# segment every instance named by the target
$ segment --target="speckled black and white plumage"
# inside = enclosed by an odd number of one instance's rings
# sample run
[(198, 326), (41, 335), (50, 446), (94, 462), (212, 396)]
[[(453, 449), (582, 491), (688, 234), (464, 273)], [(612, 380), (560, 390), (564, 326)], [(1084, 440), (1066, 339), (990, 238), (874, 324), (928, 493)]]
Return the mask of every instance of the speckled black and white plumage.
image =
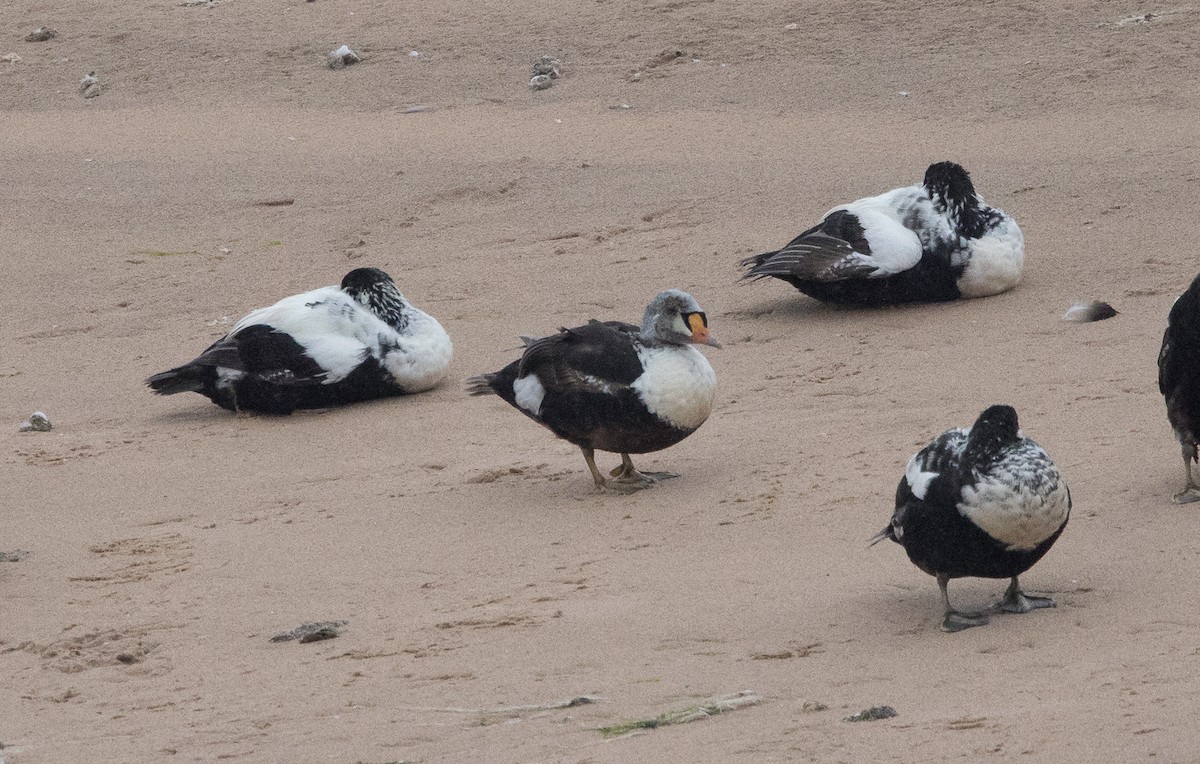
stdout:
[(453, 353), (450, 338), (437, 320), (408, 303), (387, 273), (375, 268), (360, 268), (347, 273), (340, 287), (331, 286), (292, 296), (248, 314), (226, 335), (188, 364), (151, 376), (146, 384), (163, 396), (188, 391), (201, 393), (223, 408), (286, 415), (297, 409), (325, 407), (382, 397), (419, 392), (435, 387), (445, 376)]
[[(717, 380), (710, 364), (693, 344), (719, 345), (708, 331), (706, 315), (692, 296), (679, 290), (669, 290), (656, 296), (646, 309), (641, 326), (615, 321), (593, 321), (541, 339), (522, 338), (526, 346), (522, 357), (498, 371), (467, 380), (472, 395), (495, 394), (560, 437), (580, 447), (597, 487), (624, 491), (644, 487), (669, 474), (638, 473), (628, 455), (659, 451), (677, 443), (699, 428), (711, 413)], [(613, 481), (602, 476), (594, 463), (595, 449), (622, 454), (622, 465), (612, 472)]]
[(1170, 311), (1158, 360), (1159, 376), (1159, 388), (1165, 400), (1168, 419), (1180, 444), (1185, 472), (1184, 489), (1173, 497), (1177, 504), (1200, 501), (1200, 488), (1194, 478), (1192, 465), (1197, 459), (1197, 443), (1200, 438), (1200, 275), (1198, 275), (1187, 290), (1176, 300)]
[(927, 168), (922, 184), (902, 188), (834, 207), (819, 224), (805, 231), (780, 250), (760, 254), (741, 261), (747, 279), (774, 277), (784, 280), (815, 299), (831, 303), (872, 306), (919, 301), (942, 301), (996, 294), (1012, 288), (1020, 281), (1024, 257), (1023, 234), (1014, 220), (1000, 209), (988, 206), (976, 192), (967, 171), (953, 162), (939, 162)]
[(945, 432), (911, 458), (897, 489), (894, 514), (889, 525), (872, 539), (872, 543), (887, 538), (901, 544), (916, 567), (937, 578), (946, 610), (944, 630), (955, 631), (987, 622), (986, 615), (961, 613), (950, 607), (946, 582), (959, 577), (1011, 578), (1011, 584), (997, 608), (1005, 612), (1025, 612), (1036, 607), (1053, 607), (1052, 600), (1022, 594), (1017, 577), (1035, 564), (1053, 545), (1067, 524), (1071, 504), (1070, 493), (1059, 471), (1042, 448), (1019, 432), (1016, 412), (1011, 406), (995, 405), (985, 410), (970, 429), (956, 428)]

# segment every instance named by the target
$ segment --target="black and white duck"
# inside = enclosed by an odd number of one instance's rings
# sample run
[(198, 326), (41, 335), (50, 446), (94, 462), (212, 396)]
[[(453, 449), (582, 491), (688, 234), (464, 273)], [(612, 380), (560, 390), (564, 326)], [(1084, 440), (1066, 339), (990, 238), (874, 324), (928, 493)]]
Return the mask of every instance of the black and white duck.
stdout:
[(1009, 290), (1020, 281), (1024, 258), (1023, 234), (1015, 221), (1002, 210), (987, 205), (977, 193), (967, 171), (954, 162), (938, 162), (927, 168), (922, 184), (903, 187), (832, 208), (818, 225), (806, 230), (781, 249), (741, 260), (745, 279), (780, 278), (810, 297), (830, 303), (870, 306), (922, 301), (941, 301), (992, 295)]
[(1158, 360), (1159, 374), (1159, 388), (1166, 402), (1168, 419), (1180, 444), (1185, 471), (1185, 485), (1182, 491), (1173, 496), (1176, 503), (1200, 502), (1200, 488), (1194, 478), (1192, 465), (1197, 459), (1197, 443), (1200, 438), (1200, 275), (1198, 275), (1187, 290), (1176, 299), (1170, 311)]
[(244, 316), (229, 333), (187, 364), (149, 377), (145, 383), (160, 395), (192, 391), (202, 393), (224, 409), (289, 415), (294, 409), (323, 407), (428, 390), (443, 381), (452, 357), (452, 340), (437, 320), (409, 303), (386, 272), (375, 268), (358, 268), (347, 274), (339, 287), (330, 286), (291, 296)]
[(1067, 524), (1071, 503), (1069, 490), (1060, 472), (1041, 447), (1020, 433), (1016, 411), (1008, 405), (994, 405), (985, 410), (970, 429), (958, 428), (944, 432), (910, 459), (896, 492), (895, 510), (889, 526), (871, 539), (872, 544), (887, 538), (902, 545), (915, 566), (937, 579), (946, 612), (942, 628), (952, 632), (987, 623), (987, 613), (962, 613), (951, 607), (947, 590), (948, 580), (961, 577), (1011, 578), (1010, 584), (994, 611), (1018, 613), (1056, 605), (1051, 599), (1024, 594), (1017, 578), (1035, 564), (1053, 545)]
[[(468, 391), (473, 395), (495, 394), (560, 437), (579, 447), (598, 488), (626, 491), (647, 487), (671, 473), (642, 473), (635, 469), (629, 456), (669, 448), (697, 430), (708, 418), (714, 403), (716, 376), (707, 359), (693, 345), (721, 346), (709, 332), (707, 316), (692, 295), (675, 289), (660, 293), (649, 303), (640, 326), (614, 321), (594, 321), (539, 339), (523, 338), (526, 345), (522, 357), (496, 372), (468, 379)], [(594, 456), (596, 449), (620, 454), (623, 462), (605, 478), (597, 468)]]

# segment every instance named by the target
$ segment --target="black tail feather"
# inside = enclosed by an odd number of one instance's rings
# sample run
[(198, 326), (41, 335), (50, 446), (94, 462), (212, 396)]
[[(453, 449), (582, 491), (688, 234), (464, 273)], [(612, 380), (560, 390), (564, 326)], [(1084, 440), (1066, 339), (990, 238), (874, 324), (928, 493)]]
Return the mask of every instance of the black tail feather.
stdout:
[(871, 537), (867, 546), (872, 546), (885, 539), (889, 539), (893, 541), (897, 541), (894, 532), (893, 526), (890, 523), (888, 526), (878, 533)]
[(465, 383), (468, 394), (474, 396), (478, 396), (498, 394), (494, 384), (498, 375), (490, 373), (468, 378)]
[(170, 395), (185, 392), (202, 392), (204, 388), (203, 374), (205, 370), (200, 367), (190, 366), (183, 366), (156, 374), (148, 378), (145, 383), (156, 393), (162, 395)]

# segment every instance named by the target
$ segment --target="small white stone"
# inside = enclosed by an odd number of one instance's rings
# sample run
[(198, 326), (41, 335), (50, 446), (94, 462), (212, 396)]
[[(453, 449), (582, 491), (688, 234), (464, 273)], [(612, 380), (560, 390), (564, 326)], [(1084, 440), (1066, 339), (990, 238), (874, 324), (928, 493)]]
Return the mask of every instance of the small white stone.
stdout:
[(0, 56), (0, 60), (1, 59), (10, 63), (17, 63), (21, 61), (21, 57), (17, 54), (13, 53), (11, 53)]
[(530, 89), (537, 91), (548, 89), (553, 85), (553, 80), (549, 75), (543, 74), (533, 75), (529, 82)]
[(902, 97), (907, 97), (910, 95), (909, 91), (900, 91), (899, 90), (898, 95)]
[(19, 432), (29, 432), (33, 430), (33, 424), (29, 421), (23, 421), (19, 426)]
[(39, 411), (33, 413), (27, 423), (32, 430), (42, 432), (50, 431), (52, 426), (50, 421), (45, 413)]
[(363, 59), (347, 45), (342, 45), (329, 53), (328, 60), (329, 67), (333, 69), (340, 69), (359, 62)]
[(793, 31), (799, 29), (799, 23), (789, 23), (784, 26), (784, 30)]
[(411, 50), (407, 55), (412, 58), (417, 58), (421, 56), (421, 55), (422, 54), (415, 50)]

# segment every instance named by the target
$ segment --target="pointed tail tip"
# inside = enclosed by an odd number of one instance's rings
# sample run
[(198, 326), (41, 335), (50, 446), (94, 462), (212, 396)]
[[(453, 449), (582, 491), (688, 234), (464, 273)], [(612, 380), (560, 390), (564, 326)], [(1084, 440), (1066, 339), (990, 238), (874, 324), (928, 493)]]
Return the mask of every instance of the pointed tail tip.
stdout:
[(465, 388), (469, 395), (474, 396), (480, 396), (496, 394), (493, 384), (495, 378), (495, 374), (482, 374), (465, 380)]
[(155, 393), (159, 395), (170, 395), (185, 392), (199, 392), (203, 387), (199, 379), (180, 373), (180, 369), (174, 369), (156, 374), (146, 379), (144, 383)]
[(895, 540), (895, 539), (892, 527), (890, 524), (881, 531), (870, 538), (868, 542), (868, 547), (874, 546), (876, 544), (885, 539)]

